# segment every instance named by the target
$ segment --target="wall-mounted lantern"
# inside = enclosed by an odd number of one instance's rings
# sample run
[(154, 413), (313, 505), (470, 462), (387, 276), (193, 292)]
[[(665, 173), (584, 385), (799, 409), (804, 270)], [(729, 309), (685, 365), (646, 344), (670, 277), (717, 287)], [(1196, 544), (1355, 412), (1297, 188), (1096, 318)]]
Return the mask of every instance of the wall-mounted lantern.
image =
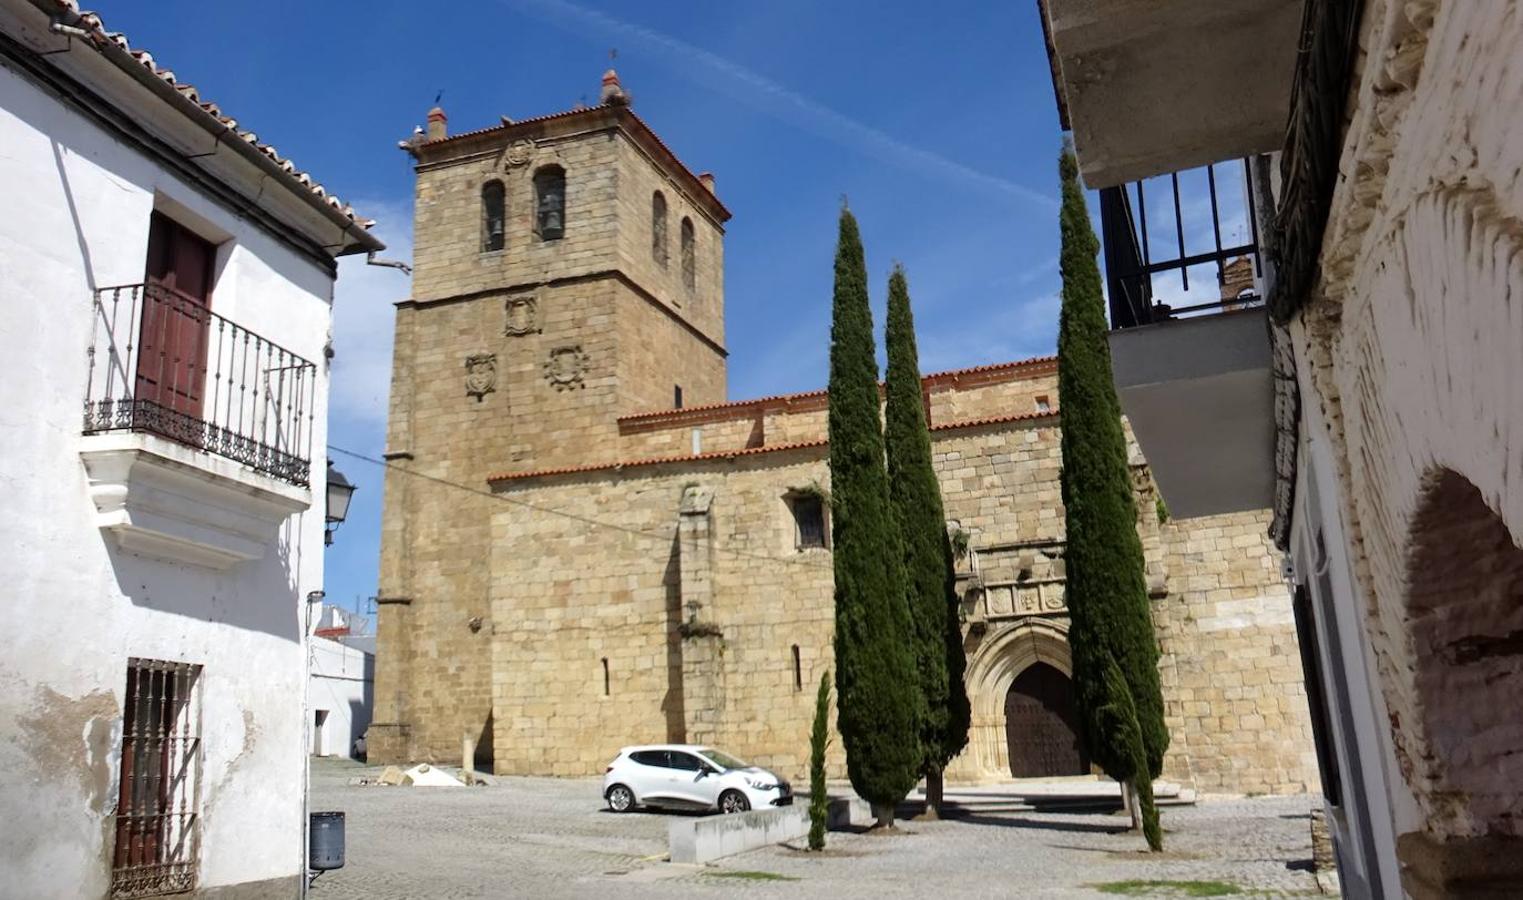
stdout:
[(346, 518), (352, 496), (356, 488), (329, 460), (327, 464), (326, 495), (326, 518), (325, 545), (331, 545), (333, 541), (333, 532)]

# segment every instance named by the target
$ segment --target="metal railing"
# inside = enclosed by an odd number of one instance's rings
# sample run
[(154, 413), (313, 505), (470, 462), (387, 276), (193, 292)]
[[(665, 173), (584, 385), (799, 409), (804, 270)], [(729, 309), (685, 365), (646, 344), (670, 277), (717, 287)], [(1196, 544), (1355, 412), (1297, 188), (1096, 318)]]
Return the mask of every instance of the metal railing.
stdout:
[[(1218, 288), (1228, 280), (1227, 268), (1239, 259), (1250, 260), (1255, 282), (1263, 277), (1250, 159), (1242, 159), (1243, 198), (1249, 241), (1223, 244), (1223, 211), (1218, 192), (1218, 172), (1223, 162), (1203, 167), (1209, 208), (1211, 249), (1188, 253), (1187, 228), (1195, 238), (1202, 222), (1186, 222), (1181, 196), (1179, 171), (1169, 174), (1165, 200), (1172, 208), (1172, 247), (1162, 255), (1156, 254), (1148, 236), (1148, 187), (1141, 181), (1099, 190), (1102, 238), (1112, 329), (1124, 329), (1191, 315), (1212, 313), (1262, 304), (1262, 299), (1254, 288), (1242, 293), (1215, 292), (1211, 301), (1177, 307), (1156, 300), (1154, 277), (1177, 272), (1183, 292), (1190, 292), (1190, 268), (1214, 263)], [(1154, 204), (1159, 199), (1154, 185)]]
[(299, 486), (308, 486), (317, 372), (315, 364), (211, 311), (202, 301), (152, 282), (100, 288), (94, 296), (95, 321), (88, 357), (89, 372), (83, 414), (83, 433), (147, 432), (242, 463), (258, 471)]

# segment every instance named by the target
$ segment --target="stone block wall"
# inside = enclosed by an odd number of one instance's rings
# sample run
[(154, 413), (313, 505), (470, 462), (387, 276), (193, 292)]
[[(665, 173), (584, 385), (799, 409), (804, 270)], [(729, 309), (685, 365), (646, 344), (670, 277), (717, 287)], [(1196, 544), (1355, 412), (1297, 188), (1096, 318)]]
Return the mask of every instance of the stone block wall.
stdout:
[(1319, 788), (1300, 656), (1289, 591), (1280, 572), (1281, 557), (1267, 537), (1268, 510), (1170, 521), (1160, 529), (1168, 557), (1168, 595), (1154, 601), (1154, 619), (1160, 643), (1166, 719), (1173, 738), (1164, 776), (1195, 784), (1200, 791), (1240, 793), (1298, 793)]
[[(724, 227), (690, 191), (702, 189), (672, 175), (652, 159), (640, 145), (621, 136), (617, 144), (618, 197), (617, 202), (619, 267), (633, 280), (677, 310), (701, 332), (716, 343), (724, 343)], [(653, 195), (660, 190), (666, 202), (666, 265), (660, 265), (653, 252), (652, 211)], [(685, 218), (693, 223), (695, 239), (695, 287), (690, 291), (683, 282), (680, 246), (681, 223)], [(667, 403), (647, 409), (668, 408)]]
[[(618, 268), (619, 221), (617, 200), (619, 140), (614, 129), (539, 139), (520, 164), (509, 152), (508, 138), (486, 146), (464, 146), (447, 158), (418, 165), (415, 196), (413, 300), (426, 301)], [(545, 242), (535, 232), (534, 172), (553, 163), (565, 171), (565, 237)], [(491, 179), (504, 183), (506, 204), (505, 245), (501, 251), (483, 252), (482, 186)]]

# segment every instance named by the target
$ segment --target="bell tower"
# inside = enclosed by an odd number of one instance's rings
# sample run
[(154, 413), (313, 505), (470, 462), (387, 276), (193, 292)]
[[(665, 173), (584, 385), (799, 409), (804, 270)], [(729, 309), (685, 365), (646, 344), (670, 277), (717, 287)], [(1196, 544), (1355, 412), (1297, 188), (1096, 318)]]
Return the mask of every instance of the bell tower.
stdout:
[(622, 415), (726, 400), (722, 235), (729, 213), (716, 196), (712, 176), (692, 173), (636, 114), (613, 69), (602, 77), (601, 104), (451, 135), (443, 109), (430, 110), (427, 129), (400, 145), (416, 162), (414, 271), (411, 297), (397, 305), (388, 435), (379, 606), (376, 712), (369, 749), (383, 761), (459, 757), (462, 737), (476, 738), (481, 755), (490, 758), (490, 670), (486, 560), (492, 499), (480, 494), (492, 474), (612, 462), (620, 457), (617, 419)]

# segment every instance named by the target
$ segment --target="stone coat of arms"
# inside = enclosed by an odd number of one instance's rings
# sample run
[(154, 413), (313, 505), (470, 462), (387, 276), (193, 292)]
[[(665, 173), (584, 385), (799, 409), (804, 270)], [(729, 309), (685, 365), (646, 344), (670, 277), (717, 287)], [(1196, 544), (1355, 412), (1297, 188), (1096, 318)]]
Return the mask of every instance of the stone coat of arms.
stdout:
[(497, 378), (495, 353), (466, 356), (465, 363), (466, 375), (465, 382), (467, 394), (476, 398), (480, 403), (487, 393), (494, 392)]

